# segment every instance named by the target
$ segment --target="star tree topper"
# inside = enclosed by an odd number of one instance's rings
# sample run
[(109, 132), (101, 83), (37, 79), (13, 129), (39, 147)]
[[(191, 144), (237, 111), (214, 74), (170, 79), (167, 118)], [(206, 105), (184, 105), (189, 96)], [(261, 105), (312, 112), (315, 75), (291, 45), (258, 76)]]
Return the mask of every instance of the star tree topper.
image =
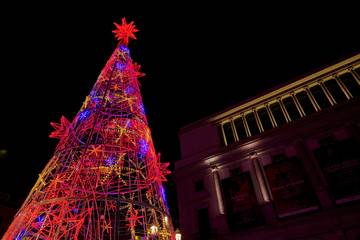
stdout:
[(119, 24), (115, 22), (114, 23), (116, 27), (116, 29), (111, 32), (115, 33), (115, 37), (124, 44), (128, 46), (129, 38), (136, 39), (136, 36), (133, 34), (139, 31), (136, 29), (133, 21), (128, 24), (127, 22), (126, 24), (126, 19), (124, 18), (122, 18), (122, 22), (123, 23)]

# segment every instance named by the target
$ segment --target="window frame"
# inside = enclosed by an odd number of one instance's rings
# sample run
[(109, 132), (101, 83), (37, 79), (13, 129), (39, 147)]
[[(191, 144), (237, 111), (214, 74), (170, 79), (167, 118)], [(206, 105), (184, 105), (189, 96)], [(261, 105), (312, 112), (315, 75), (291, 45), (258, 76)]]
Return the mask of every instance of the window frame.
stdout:
[[(260, 124), (261, 124), (261, 127), (263, 132), (266, 131), (270, 130), (274, 128), (275, 128), (275, 127), (272, 117), (269, 113), (269, 111), (266, 104), (258, 106), (255, 109), (256, 112), (258, 116)], [(260, 111), (261, 109), (265, 109), (265, 110), (270, 121), (271, 127), (270, 129), (266, 129), (265, 131), (263, 124), (263, 123), (258, 113), (259, 109)]]
[[(255, 113), (253, 109), (246, 111), (242, 114), (244, 114), (244, 119), (248, 128), (250, 135), (250, 137), (255, 136), (261, 133), (262, 133), (262, 129), (259, 125), (258, 118), (257, 120), (257, 115)], [(246, 118), (247, 114), (248, 116), (249, 114), (253, 114), (257, 128), (258, 128), (258, 133), (251, 133), (251, 130), (249, 126), (248, 121)]]
[[(295, 97), (303, 114), (302, 118), (303, 117), (308, 116), (318, 111), (317, 110), (317, 109), (313, 101), (309, 95), (307, 90), (305, 89), (307, 88), (301, 88), (297, 90), (294, 93), (294, 99)], [(314, 108), (314, 112), (312, 113), (307, 114), (304, 109), (304, 108), (301, 103), (299, 99), (298, 98), (297, 94), (302, 93), (304, 92), (305, 93), (313, 108)]]

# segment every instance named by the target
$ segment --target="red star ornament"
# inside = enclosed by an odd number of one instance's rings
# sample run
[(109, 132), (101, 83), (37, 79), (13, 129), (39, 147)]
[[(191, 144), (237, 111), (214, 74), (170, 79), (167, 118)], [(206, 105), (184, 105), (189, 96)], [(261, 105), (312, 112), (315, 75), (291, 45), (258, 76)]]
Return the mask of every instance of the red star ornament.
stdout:
[(121, 42), (126, 45), (128, 45), (129, 39), (129, 38), (136, 39), (136, 36), (133, 34), (139, 31), (136, 29), (133, 21), (128, 24), (127, 22), (126, 24), (126, 19), (124, 18), (122, 18), (122, 23), (120, 24), (114, 22), (116, 29), (111, 32), (115, 33), (115, 37)]

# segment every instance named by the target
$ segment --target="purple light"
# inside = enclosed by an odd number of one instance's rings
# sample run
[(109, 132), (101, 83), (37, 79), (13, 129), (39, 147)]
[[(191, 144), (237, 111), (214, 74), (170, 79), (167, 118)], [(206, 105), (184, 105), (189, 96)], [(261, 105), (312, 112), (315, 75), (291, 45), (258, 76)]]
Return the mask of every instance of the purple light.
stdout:
[(165, 190), (163, 186), (161, 184), (160, 189), (160, 194), (161, 194), (165, 204), (168, 209), (168, 206), (166, 196)]
[(126, 123), (125, 127), (128, 128), (132, 127), (132, 122), (128, 119)]
[(109, 167), (112, 166), (116, 164), (116, 160), (115, 156), (110, 156), (109, 158), (105, 160), (105, 165)]
[(43, 222), (44, 223), (45, 218), (45, 214), (42, 214), (38, 216), (36, 220), (36, 225), (40, 226), (38, 227), (42, 226)]
[(130, 52), (129, 48), (128, 48), (124, 45), (120, 45), (119, 48), (122, 52), (129, 54)]
[(119, 63), (116, 63), (116, 67), (121, 71), (122, 71), (126, 68), (126, 64), (121, 62), (117, 62)]
[(42, 223), (44, 220), (45, 216), (42, 214), (37, 217), (37, 221), (38, 223)]
[(139, 106), (139, 107), (142, 114), (145, 114), (145, 111), (144, 106), (141, 102)]
[(90, 95), (89, 95), (91, 99), (91, 103), (92, 102), (98, 103), (99, 101), (99, 97), (97, 95), (96, 91), (92, 90), (90, 93)]
[(15, 239), (16, 240), (21, 240), (23, 236), (27, 236), (25, 235), (26, 231), (24, 230), (22, 231), (21, 231)]
[(96, 97), (96, 91), (92, 90), (89, 95), (91, 96), (89, 97), (93, 97), (91, 98)]
[(143, 157), (147, 153), (149, 149), (149, 145), (148, 144), (144, 139), (140, 139), (139, 144), (140, 145), (139, 154)]
[(133, 94), (135, 91), (135, 89), (131, 86), (130, 86), (125, 89), (125, 93), (129, 95), (129, 94)]
[(82, 121), (86, 119), (90, 116), (90, 111), (87, 109), (83, 110), (80, 114), (79, 119), (79, 121)]

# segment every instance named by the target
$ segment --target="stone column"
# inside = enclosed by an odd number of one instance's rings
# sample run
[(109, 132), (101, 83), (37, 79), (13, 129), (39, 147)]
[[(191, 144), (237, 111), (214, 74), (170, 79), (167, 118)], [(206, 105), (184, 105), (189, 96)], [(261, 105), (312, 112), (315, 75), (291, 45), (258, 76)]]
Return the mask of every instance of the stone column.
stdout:
[(217, 206), (217, 214), (215, 218), (215, 222), (214, 227), (216, 226), (216, 230), (218, 235), (221, 234), (219, 235), (227, 234), (229, 231), (227, 223), (227, 221), (225, 213), (225, 208), (222, 190), (221, 185), (221, 181), (219, 172), (219, 168), (215, 165), (211, 165), (210, 167), (211, 167), (212, 176), (214, 184), (215, 194)]
[(250, 154), (251, 167), (251, 171), (253, 172), (254, 179), (255, 177), (254, 187), (258, 189), (258, 193), (259, 191), (261, 196), (260, 202), (260, 206), (266, 221), (269, 224), (273, 224), (277, 222), (276, 214), (274, 210), (273, 205), (271, 198), (271, 192), (267, 181), (265, 175), (264, 171), (257, 155), (254, 151), (253, 153)]
[(223, 198), (220, 183), (220, 178), (218, 170), (218, 168), (213, 166), (212, 169), (213, 179), (215, 187), (216, 199), (217, 197), (218, 213), (221, 214), (225, 214)]

